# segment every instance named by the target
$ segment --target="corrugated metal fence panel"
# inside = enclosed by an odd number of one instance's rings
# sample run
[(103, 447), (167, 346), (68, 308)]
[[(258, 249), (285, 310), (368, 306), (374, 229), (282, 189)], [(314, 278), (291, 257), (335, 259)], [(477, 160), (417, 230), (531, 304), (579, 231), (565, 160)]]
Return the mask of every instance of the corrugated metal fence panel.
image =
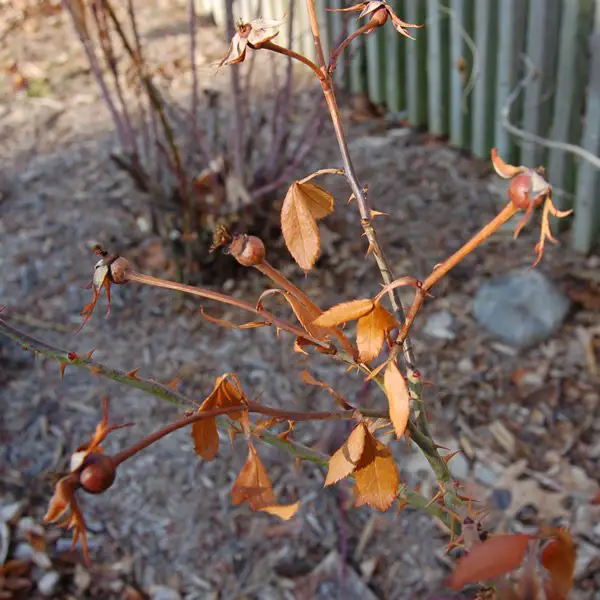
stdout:
[[(579, 165), (576, 187), (575, 212), (573, 231), (573, 244), (576, 250), (587, 251), (592, 244), (599, 231), (600, 208), (599, 204), (600, 198), (598, 194), (598, 172), (591, 164), (583, 162)], [(596, 0), (593, 35), (590, 42), (591, 66), (589, 75), (585, 119), (585, 130), (581, 145), (593, 155), (597, 156), (600, 151), (600, 0)]]
[[(390, 25), (353, 41), (338, 63), (336, 83), (352, 93), (366, 93), (374, 103), (385, 105), (391, 111), (406, 111), (410, 123), (416, 126), (427, 126), (432, 133), (448, 135), (453, 146), (470, 149), (477, 157), (488, 158), (491, 147), (498, 147), (501, 154), (509, 162), (534, 167), (545, 163), (555, 191), (556, 203), (562, 208), (574, 206), (573, 247), (587, 252), (597, 239), (600, 228), (600, 195), (595, 193), (598, 180), (596, 167), (584, 159), (555, 146), (549, 151), (542, 139), (582, 146), (595, 157), (600, 151), (600, 0), (388, 0), (389, 4), (404, 21), (426, 24), (425, 29), (411, 30), (417, 39), (414, 43), (400, 35)], [(327, 54), (340, 42), (343, 31), (351, 32), (357, 28), (356, 13), (325, 12), (325, 8), (342, 8), (357, 3), (350, 0), (315, 0)], [(315, 57), (304, 0), (295, 0), (294, 49)], [(279, 18), (288, 10), (289, 0), (234, 0), (234, 11), (246, 18), (249, 10), (262, 2), (263, 16)], [(510, 100), (510, 123), (539, 138), (523, 140), (507, 132), (502, 121), (502, 115)], [(218, 24), (224, 24), (224, 0), (198, 0), (205, 10), (212, 9)], [(278, 39), (279, 43), (287, 43), (283, 33)], [(529, 72), (526, 86), (522, 82)]]

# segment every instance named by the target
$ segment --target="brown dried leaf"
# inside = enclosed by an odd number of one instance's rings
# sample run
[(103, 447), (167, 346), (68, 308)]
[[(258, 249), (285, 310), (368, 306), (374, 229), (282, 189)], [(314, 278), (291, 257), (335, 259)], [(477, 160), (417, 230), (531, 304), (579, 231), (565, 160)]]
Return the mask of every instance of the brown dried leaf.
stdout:
[(302, 201), (297, 191), (298, 184), (294, 183), (290, 188), (284, 200), (281, 213), (281, 227), (285, 242), (288, 249), (297, 263), (303, 270), (308, 271), (312, 268), (320, 252), (320, 236), (317, 224), (310, 211)]
[(288, 520), (292, 518), (297, 512), (300, 506), (300, 502), (298, 501), (288, 505), (274, 505), (265, 507), (260, 509), (261, 511), (272, 515), (277, 516), (284, 520)]
[(375, 359), (381, 352), (384, 342), (386, 332), (397, 326), (397, 323), (391, 314), (378, 303), (376, 303), (372, 311), (358, 320), (357, 331), (357, 344), (361, 361), (367, 363)]
[(355, 470), (364, 452), (366, 438), (370, 435), (365, 424), (361, 421), (355, 428), (344, 443), (330, 458), (327, 476), (324, 485), (329, 486), (352, 474)]
[(298, 264), (303, 270), (308, 271), (312, 268), (320, 252), (320, 235), (316, 220), (324, 217), (333, 211), (333, 197), (319, 187), (312, 184), (294, 182), (290, 187), (284, 199), (281, 212), (281, 229), (288, 249)]
[(468, 584), (482, 581), (491, 580), (511, 572), (520, 566), (525, 556), (528, 547), (529, 537), (523, 534), (504, 534), (489, 538), (476, 546), (472, 552), (458, 560), (454, 571), (447, 581), (447, 585), (454, 591), (458, 591)]
[[(194, 441), (194, 447), (196, 454), (207, 460), (213, 460), (218, 452), (219, 442), (217, 427), (215, 417), (194, 422), (192, 425), (192, 430), (191, 434)], [(198, 412), (213, 410), (216, 406), (217, 396), (212, 392), (204, 401), (198, 410)]]
[[(229, 372), (215, 379), (215, 384), (211, 393), (204, 401), (198, 410), (198, 413), (222, 407), (242, 405), (247, 403), (237, 376)], [(192, 434), (196, 453), (206, 460), (213, 460), (218, 451), (219, 443), (216, 421), (213, 417), (194, 422), (192, 426)], [(243, 412), (231, 412), (228, 417), (238, 420), (242, 417)]]
[(362, 504), (366, 504), (382, 512), (386, 511), (392, 504), (398, 493), (400, 480), (396, 464), (389, 448), (368, 433), (363, 454), (358, 467), (354, 473), (356, 483), (355, 490), (358, 501)]
[(573, 586), (573, 580), (575, 571), (576, 559), (576, 549), (573, 541), (567, 530), (559, 529), (554, 531), (554, 539), (545, 546), (541, 554), (541, 562), (543, 566), (550, 574), (550, 580), (545, 583), (545, 589), (547, 600), (565, 600)]
[(338, 304), (327, 310), (314, 321), (314, 325), (322, 327), (332, 327), (343, 323), (361, 318), (368, 314), (373, 310), (375, 305), (371, 299), (360, 299)]
[(253, 510), (259, 510), (276, 504), (270, 480), (267, 471), (253, 446), (249, 446), (249, 451), (247, 460), (240, 472), (232, 488), (231, 495), (232, 501), (234, 505), (241, 504), (245, 499)]
[(308, 308), (299, 300), (284, 290), (278, 289), (269, 289), (262, 293), (257, 303), (257, 308), (262, 308), (263, 299), (274, 294), (279, 294), (283, 296), (292, 309), (296, 317), (305, 330), (312, 336), (320, 340), (325, 340), (328, 336), (328, 331), (313, 324), (315, 317), (315, 313)]
[(506, 179), (514, 177), (522, 173), (526, 172), (526, 168), (522, 166), (515, 166), (505, 163), (499, 155), (496, 148), (491, 148), (491, 160), (494, 168), (497, 174), (501, 177)]
[(403, 435), (407, 425), (410, 413), (410, 394), (408, 386), (395, 361), (390, 361), (385, 371), (384, 378), (384, 386), (389, 405), (390, 418), (392, 422), (397, 437), (399, 438)]
[(298, 183), (302, 198), (305, 204), (311, 213), (315, 220), (319, 220), (333, 213), (334, 207), (334, 198), (330, 193), (316, 185), (308, 183)]

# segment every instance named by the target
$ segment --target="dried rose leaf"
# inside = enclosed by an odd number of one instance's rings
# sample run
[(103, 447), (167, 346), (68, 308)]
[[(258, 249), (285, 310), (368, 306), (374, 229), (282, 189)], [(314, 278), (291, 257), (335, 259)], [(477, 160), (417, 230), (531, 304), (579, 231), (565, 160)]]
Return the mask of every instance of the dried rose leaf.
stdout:
[(398, 493), (400, 480), (396, 464), (389, 448), (369, 434), (365, 443), (365, 450), (354, 475), (356, 483), (355, 490), (357, 498), (361, 503), (366, 504), (382, 512), (386, 511), (392, 504)]
[(303, 201), (311, 213), (315, 220), (319, 220), (331, 214), (334, 209), (334, 197), (327, 191), (314, 184), (306, 183), (297, 183)]
[(408, 386), (395, 361), (390, 361), (385, 371), (384, 378), (384, 386), (386, 395), (388, 399), (390, 417), (397, 437), (399, 438), (404, 434), (408, 421), (410, 413), (410, 394)]
[(320, 252), (320, 236), (318, 226), (312, 214), (298, 193), (298, 184), (294, 183), (289, 189), (282, 206), (281, 217), (281, 227), (286, 246), (299, 266), (306, 272), (312, 268)]
[(299, 300), (284, 290), (278, 289), (269, 289), (262, 293), (257, 303), (257, 308), (261, 310), (263, 299), (274, 294), (279, 294), (284, 297), (292, 309), (297, 319), (308, 334), (320, 340), (326, 340), (328, 336), (329, 332), (313, 324), (315, 317), (315, 313), (308, 308)]
[(491, 160), (494, 168), (497, 174), (501, 177), (507, 179), (511, 178), (519, 174), (529, 170), (522, 166), (516, 166), (510, 165), (504, 162), (502, 158), (500, 157), (496, 148), (491, 148)]
[[(219, 444), (218, 432), (215, 417), (194, 422), (192, 425), (192, 430), (191, 434), (194, 441), (194, 447), (196, 454), (207, 460), (213, 460), (218, 452)], [(212, 393), (203, 403), (197, 412), (213, 410), (216, 406), (216, 396)]]
[(313, 184), (294, 182), (288, 190), (283, 203), (281, 213), (281, 226), (284, 239), (287, 247), (299, 266), (306, 272), (312, 268), (320, 252), (320, 235), (316, 220), (324, 217), (333, 211), (333, 197), (317, 186)]
[(376, 303), (372, 311), (358, 320), (357, 331), (357, 344), (361, 361), (367, 363), (375, 359), (381, 352), (384, 342), (386, 332), (397, 326), (397, 323), (391, 314), (378, 303)]
[(541, 562), (543, 566), (550, 574), (550, 579), (545, 585), (546, 597), (550, 600), (564, 600), (568, 595), (573, 586), (573, 582), (576, 560), (576, 547), (568, 531), (563, 529), (559, 529), (554, 532), (555, 538), (548, 543), (541, 552)]
[(482, 581), (491, 580), (509, 573), (520, 566), (525, 556), (529, 542), (529, 536), (522, 534), (504, 534), (491, 537), (475, 547), (471, 553), (458, 560), (454, 571), (448, 579), (447, 584), (453, 591), (458, 591), (468, 584)]
[(231, 496), (233, 504), (240, 504), (244, 501), (248, 501), (248, 503), (253, 510), (260, 510), (266, 507), (271, 507), (276, 505), (271, 483), (267, 471), (253, 446), (249, 446), (249, 451), (247, 460), (240, 472), (231, 490)]
[(298, 501), (292, 504), (282, 505), (277, 505), (267, 506), (260, 509), (261, 511), (278, 517), (284, 520), (290, 520), (297, 512), (300, 506), (300, 502)]
[(350, 321), (358, 319), (368, 314), (373, 310), (375, 305), (373, 301), (369, 299), (360, 299), (338, 304), (332, 307), (326, 311), (315, 320), (312, 324), (322, 327), (332, 327)]
[[(204, 401), (197, 412), (207, 411), (222, 407), (244, 405), (246, 401), (240, 382), (234, 374), (227, 373), (215, 379), (215, 384), (211, 393)], [(192, 434), (194, 441), (195, 452), (206, 460), (213, 460), (218, 452), (219, 442), (216, 419), (212, 417), (192, 423)], [(228, 416), (239, 421), (243, 412), (231, 412)]]
[(357, 425), (343, 445), (333, 454), (329, 460), (328, 471), (324, 486), (329, 486), (352, 474), (357, 467), (365, 449), (365, 443), (366, 437), (370, 435), (365, 424), (362, 422)]

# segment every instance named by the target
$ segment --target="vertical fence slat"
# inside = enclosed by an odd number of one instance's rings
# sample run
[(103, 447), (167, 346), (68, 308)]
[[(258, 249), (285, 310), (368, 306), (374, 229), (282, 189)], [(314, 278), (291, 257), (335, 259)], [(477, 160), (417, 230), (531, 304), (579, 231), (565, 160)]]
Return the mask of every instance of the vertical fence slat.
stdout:
[[(527, 132), (539, 135), (544, 135), (548, 119), (550, 106), (548, 94), (553, 82), (552, 62), (556, 51), (556, 43), (550, 43), (553, 34), (552, 29), (556, 16), (551, 12), (559, 10), (558, 4), (552, 0), (530, 0), (528, 21), (526, 54), (528, 59), (539, 72), (537, 76), (529, 82), (525, 91), (524, 100), (522, 125)], [(521, 164), (533, 167), (540, 163), (545, 150), (539, 145), (531, 142), (522, 142)]]
[[(571, 142), (575, 122), (579, 120), (573, 117), (581, 114), (582, 102), (582, 87), (578, 81), (581, 75), (578, 65), (586, 59), (581, 51), (580, 38), (578, 34), (581, 16), (580, 3), (567, 0), (563, 2), (563, 14), (559, 44), (559, 58), (556, 85), (553, 120), (551, 131), (551, 139), (557, 141)], [(573, 168), (573, 158), (562, 150), (552, 149), (550, 153), (548, 164), (548, 173), (550, 182), (556, 190), (553, 196), (555, 204), (562, 210), (569, 208), (571, 204), (567, 195), (561, 192), (566, 188), (569, 175)]]
[[(426, 41), (427, 33), (425, 29), (420, 29), (415, 33), (416, 41), (411, 41), (405, 46), (407, 103), (409, 118), (409, 122), (414, 126), (420, 126), (425, 124), (427, 120), (427, 94), (426, 65), (425, 61), (426, 53)], [(405, 21), (412, 23), (423, 23), (425, 16), (421, 0), (405, 0), (404, 5)]]
[(379, 105), (384, 103), (385, 97), (384, 79), (385, 71), (385, 35), (381, 28), (379, 28), (366, 36), (367, 81), (369, 98), (375, 104)]
[(449, 10), (450, 20), (450, 53), (451, 57), (450, 78), (450, 138), (452, 145), (463, 148), (465, 144), (464, 109), (463, 103), (464, 79), (464, 71), (459, 66), (464, 65), (466, 46), (464, 39), (464, 32), (466, 28), (466, 11), (465, 0), (450, 0)]
[[(326, 0), (316, 0), (315, 4), (317, 19), (319, 26), (321, 42), (326, 60), (329, 55), (330, 49), (330, 38), (327, 23), (327, 13), (325, 9)], [(304, 2), (301, 2), (299, 8), (305, 12), (306, 12), (306, 7)], [(307, 34), (311, 35), (310, 28)]]
[[(386, 66), (385, 78), (386, 100), (387, 109), (393, 112), (397, 112), (402, 109), (403, 101), (403, 74), (402, 53), (403, 45), (407, 40), (403, 39), (397, 31), (388, 23), (384, 28), (385, 42)], [(389, 2), (398, 15), (402, 15), (400, 2), (398, 0)]]
[[(347, 17), (342, 13), (331, 12), (329, 18), (331, 35), (331, 51), (333, 51), (342, 40), (342, 35), (344, 31), (344, 21)], [(346, 49), (345, 55), (340, 60), (337, 65), (336, 70), (334, 75), (336, 83), (342, 87), (346, 87), (345, 84), (347, 79), (346, 66), (347, 62), (345, 57), (352, 53), (352, 49)], [(343, 0), (330, 0), (328, 4), (333, 8), (339, 9), (345, 7)]]
[[(366, 83), (364, 73), (365, 58), (364, 47), (364, 36), (359, 36), (359, 38), (354, 40), (345, 51), (343, 57), (339, 60), (346, 60), (349, 67), (350, 90), (352, 94), (360, 94), (366, 91)], [(348, 35), (358, 28), (358, 24), (354, 18), (349, 18), (348, 23)]]
[(493, 111), (494, 99), (492, 94), (494, 77), (494, 54), (495, 50), (493, 37), (494, 7), (495, 0), (476, 0), (475, 5), (475, 42), (479, 59), (474, 88), (472, 118), (472, 151), (478, 158), (487, 158), (489, 149), (493, 142)]
[(447, 48), (442, 49), (442, 17), (438, 0), (427, 0), (427, 19), (426, 23), (427, 31), (427, 47), (428, 123), (429, 130), (436, 135), (442, 135), (446, 132), (444, 111), (445, 97), (444, 80), (447, 72), (447, 68), (443, 59), (443, 52), (447, 54)]
[(498, 59), (496, 85), (496, 117), (495, 122), (494, 145), (498, 150), (500, 155), (509, 163), (513, 160), (510, 154), (512, 146), (510, 135), (504, 127), (502, 123), (501, 113), (515, 84), (519, 57), (519, 46), (517, 22), (519, 17), (517, 4), (523, 4), (523, 0), (499, 0), (498, 29), (498, 50), (497, 55)]
[[(599, 196), (597, 187), (598, 181), (598, 172), (596, 168), (585, 161), (580, 161), (577, 182), (573, 230), (573, 246), (577, 251), (588, 252), (599, 229), (598, 221), (600, 217)], [(600, 151), (600, 0), (596, 0), (595, 5), (594, 30), (590, 46), (591, 56), (591, 66), (587, 91), (584, 131), (582, 146), (594, 155), (598, 155)]]

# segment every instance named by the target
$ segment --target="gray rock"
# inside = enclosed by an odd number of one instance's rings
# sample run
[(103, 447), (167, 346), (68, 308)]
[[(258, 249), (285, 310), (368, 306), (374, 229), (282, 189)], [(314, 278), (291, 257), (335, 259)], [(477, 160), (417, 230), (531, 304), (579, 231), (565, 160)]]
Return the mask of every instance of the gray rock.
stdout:
[(539, 270), (516, 270), (492, 279), (481, 286), (477, 292), (474, 301), (474, 316), (478, 323), (489, 332), (506, 343), (518, 348), (524, 348), (542, 342), (559, 329), (565, 318), (569, 308), (570, 302), (562, 292), (556, 288), (552, 281)]
[(165, 586), (159, 585), (155, 585), (150, 587), (149, 592), (151, 600), (181, 600), (181, 595), (175, 590), (171, 588)]
[(495, 470), (488, 466), (480, 462), (477, 462), (474, 467), (473, 475), (476, 480), (484, 485), (491, 487), (495, 484), (498, 479), (499, 475)]
[(38, 583), (38, 589), (43, 596), (48, 597), (54, 596), (56, 589), (60, 579), (60, 574), (55, 571), (50, 571), (42, 576)]
[(449, 311), (443, 310), (432, 314), (428, 317), (423, 329), (426, 334), (437, 339), (450, 340), (455, 339), (456, 335), (454, 329), (454, 317)]

